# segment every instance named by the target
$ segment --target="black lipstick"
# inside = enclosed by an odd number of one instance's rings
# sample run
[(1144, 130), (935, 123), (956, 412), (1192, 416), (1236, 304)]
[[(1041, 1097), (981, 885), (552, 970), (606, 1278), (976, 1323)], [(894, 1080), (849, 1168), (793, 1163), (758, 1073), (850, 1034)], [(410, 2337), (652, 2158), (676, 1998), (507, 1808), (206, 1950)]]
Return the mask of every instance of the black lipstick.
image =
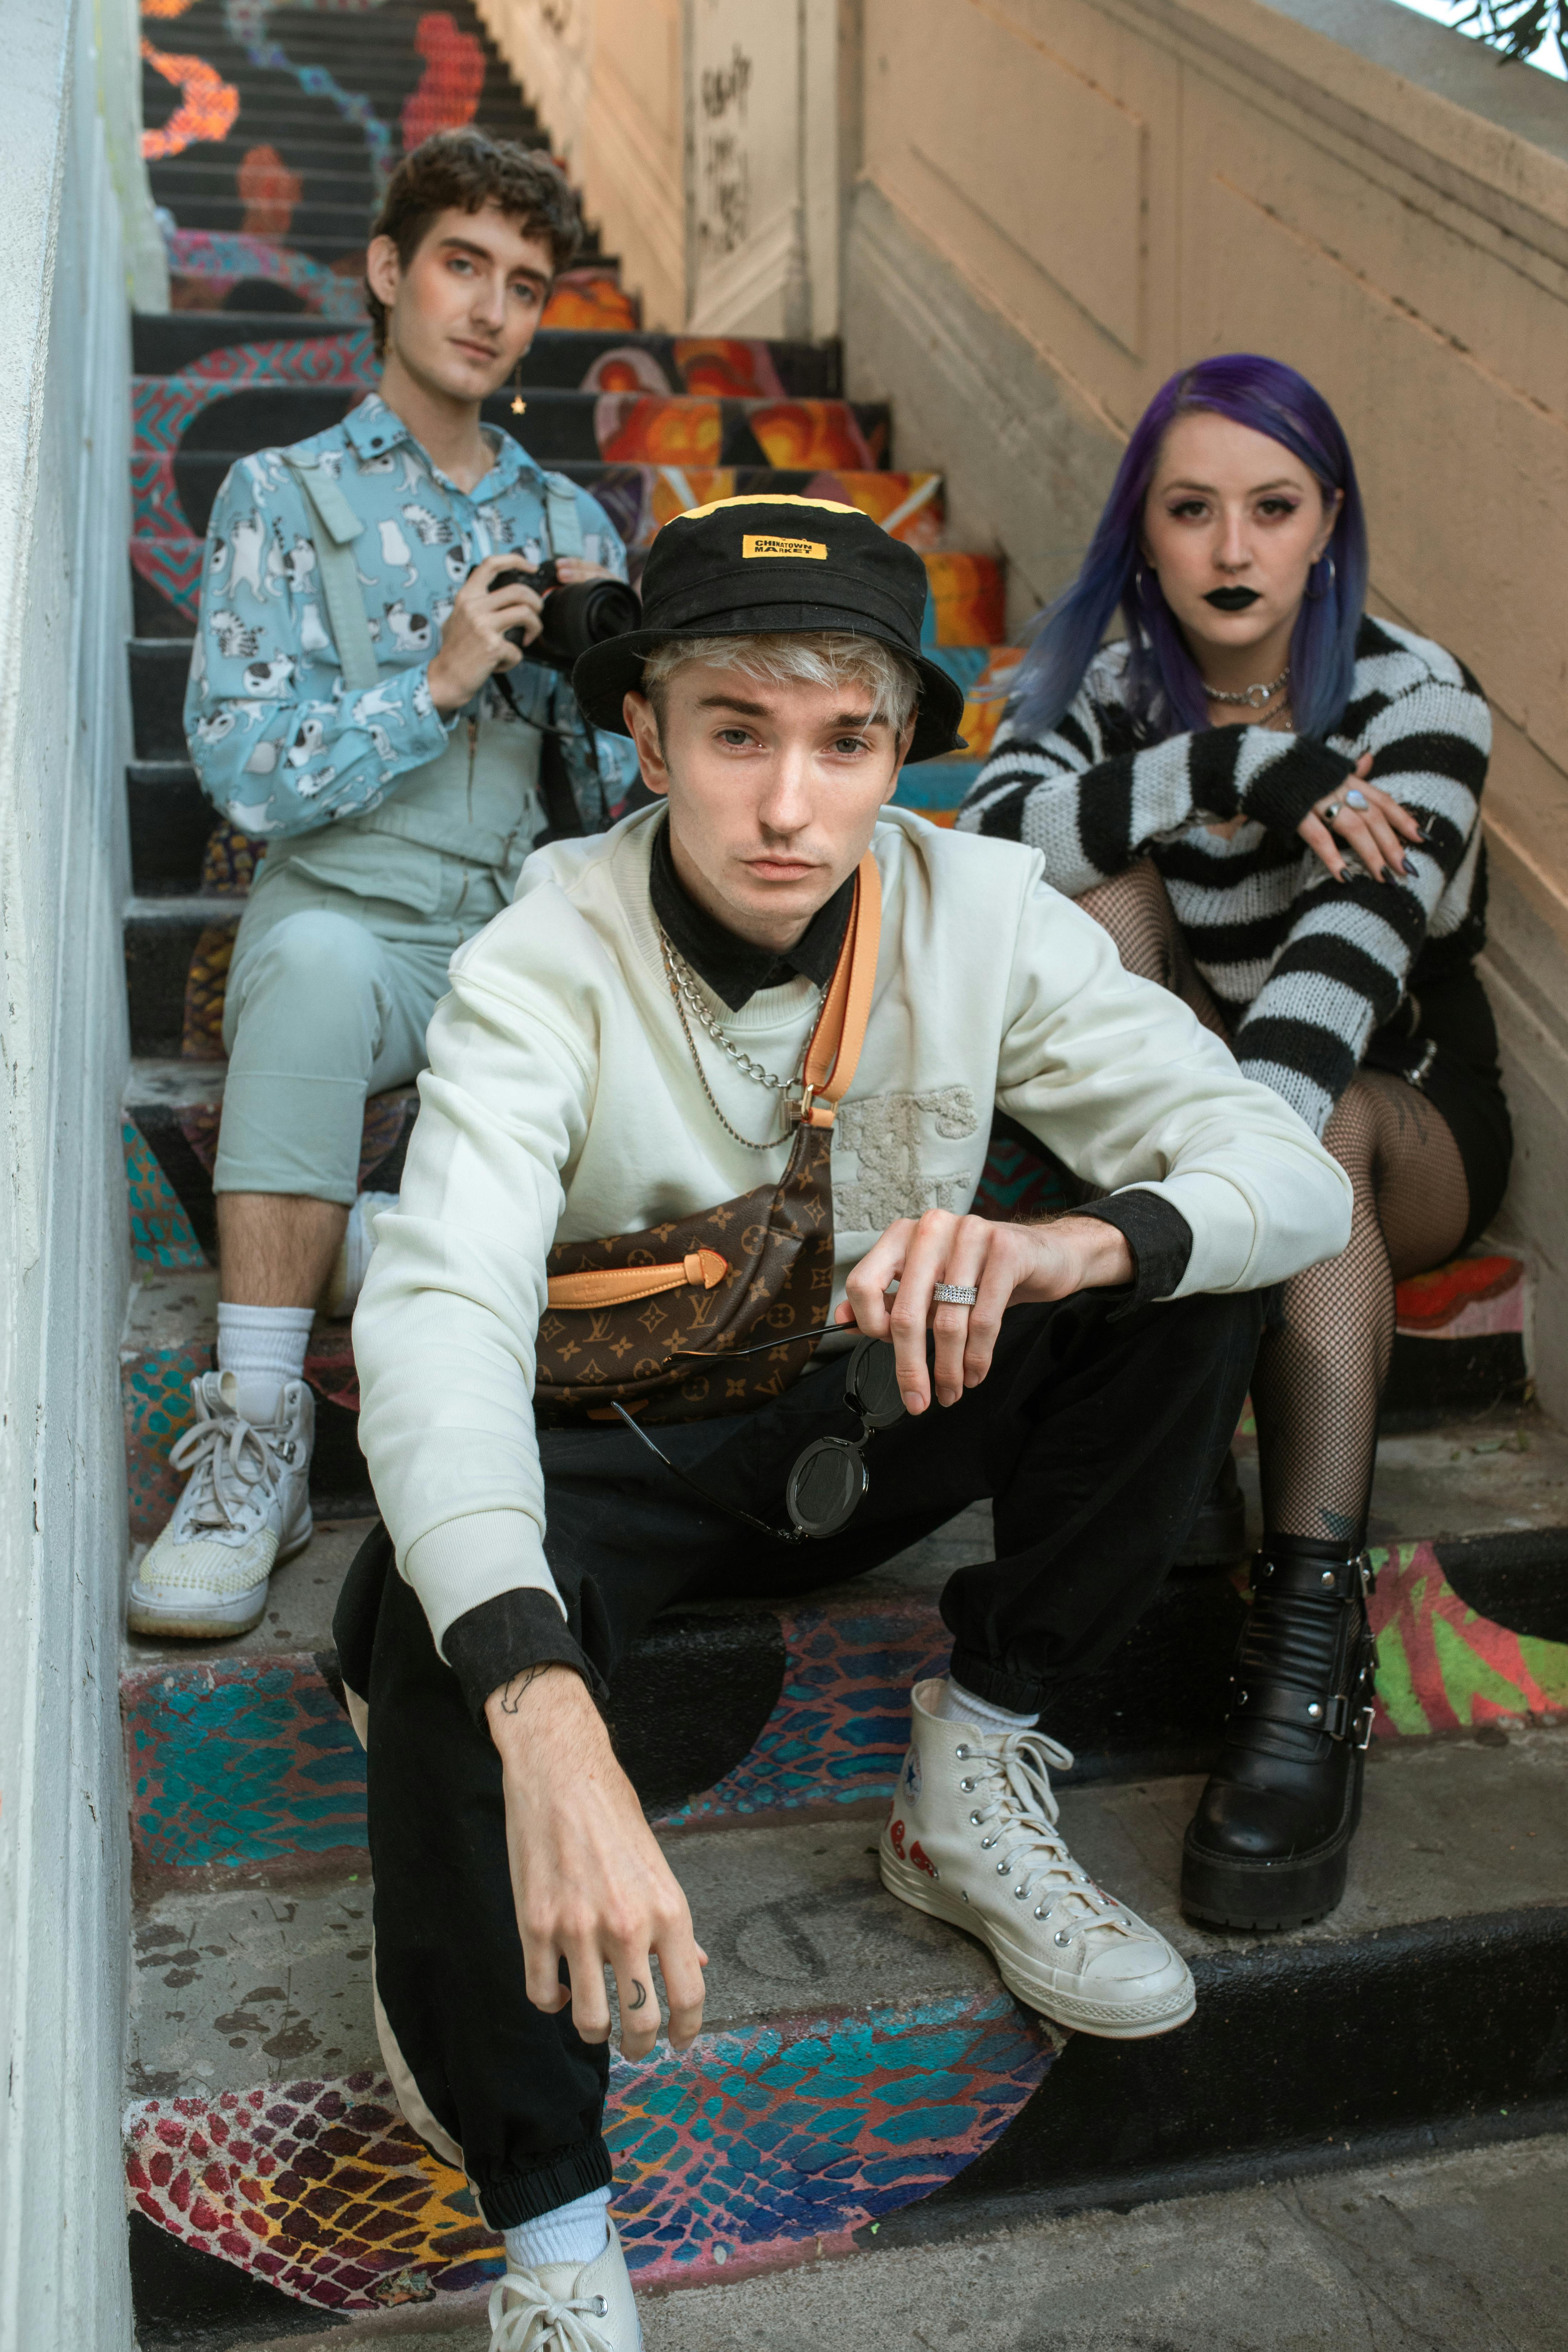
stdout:
[(1229, 613), (1245, 611), (1260, 599), (1260, 593), (1244, 585), (1234, 585), (1217, 589), (1205, 594), (1205, 601), (1218, 611)]

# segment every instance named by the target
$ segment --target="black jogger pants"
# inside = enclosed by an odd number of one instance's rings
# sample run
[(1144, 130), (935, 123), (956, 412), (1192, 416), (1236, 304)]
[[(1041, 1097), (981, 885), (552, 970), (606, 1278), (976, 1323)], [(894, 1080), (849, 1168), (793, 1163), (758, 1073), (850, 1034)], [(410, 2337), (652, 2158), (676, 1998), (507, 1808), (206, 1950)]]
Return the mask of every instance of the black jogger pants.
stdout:
[[(1205, 1296), (1128, 1311), (1125, 1292), (1089, 1291), (1056, 1304), (1017, 1307), (1005, 1316), (991, 1374), (953, 1406), (903, 1420), (871, 1441), (869, 1492), (847, 1528), (829, 1540), (778, 1549), (670, 1475), (629, 1431), (613, 1426), (542, 1433), (549, 1561), (575, 1638), (605, 1682), (648, 1620), (677, 1601), (798, 1591), (866, 1573), (983, 1497), (994, 1498), (995, 1558), (958, 1570), (941, 1596), (956, 1677), (978, 1696), (1049, 1721), (1053, 1686), (1102, 1661), (1154, 1596), (1188, 1531), (1237, 1425), (1260, 1328), (1258, 1297)], [(500, 1761), (484, 1727), (475, 1723), (383, 1536), (365, 1545), (345, 1585), (336, 1625), (345, 1681), (369, 1702), (369, 1832), (374, 1868), (376, 1987), (404, 2112), (445, 2156), (464, 2164), (492, 2227), (506, 2229), (611, 2179), (600, 2126), (609, 2053), (577, 2038), (568, 2011), (546, 2016), (528, 2002), (508, 1866)], [(658, 1431), (658, 1444), (710, 1490), (782, 1527), (784, 1478), (804, 1446), (821, 1435), (858, 1433), (838, 1370), (827, 1363), (757, 1412)]]

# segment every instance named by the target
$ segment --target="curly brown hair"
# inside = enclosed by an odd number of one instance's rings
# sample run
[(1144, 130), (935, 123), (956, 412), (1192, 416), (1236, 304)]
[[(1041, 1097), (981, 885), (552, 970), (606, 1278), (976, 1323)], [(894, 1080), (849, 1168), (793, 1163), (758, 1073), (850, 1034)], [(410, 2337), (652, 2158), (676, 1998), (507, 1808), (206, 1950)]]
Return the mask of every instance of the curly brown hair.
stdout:
[[(549, 244), (555, 273), (569, 266), (583, 242), (584, 227), (575, 194), (562, 171), (547, 153), (467, 128), (435, 132), (397, 164), (371, 231), (372, 238), (386, 236), (395, 243), (401, 265), (406, 269), (428, 229), (442, 212), (450, 209), (475, 213), (490, 202), (517, 222), (523, 234)], [(384, 352), (387, 312), (366, 282), (364, 292), (378, 355)]]

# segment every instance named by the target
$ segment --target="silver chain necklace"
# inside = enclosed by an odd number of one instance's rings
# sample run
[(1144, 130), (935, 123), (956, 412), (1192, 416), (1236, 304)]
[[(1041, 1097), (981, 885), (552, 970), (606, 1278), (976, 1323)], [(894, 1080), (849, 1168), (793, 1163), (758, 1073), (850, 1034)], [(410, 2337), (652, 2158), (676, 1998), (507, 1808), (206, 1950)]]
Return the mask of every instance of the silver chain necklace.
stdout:
[(1205, 687), (1205, 697), (1209, 702), (1257, 709), (1263, 709), (1280, 690), (1288, 685), (1290, 673), (1288, 666), (1273, 681), (1267, 684), (1255, 684), (1241, 691), (1225, 691)]
[[(727, 1035), (700, 993), (689, 968), (659, 926), (661, 951), (671, 992), (696, 1071), (711, 1108), (729, 1135), (751, 1150), (769, 1150), (784, 1140), (788, 1132), (787, 1123), (782, 1133), (760, 1142), (741, 1134), (721, 1110), (708, 1082), (688, 1018), (689, 1011), (743, 1076), (790, 1100), (799, 1101), (804, 1091), (804, 1066), (810, 1044), (809, 1032), (795, 1076), (784, 1079), (741, 1051)], [(826, 985), (817, 991), (818, 1009), (827, 994)]]

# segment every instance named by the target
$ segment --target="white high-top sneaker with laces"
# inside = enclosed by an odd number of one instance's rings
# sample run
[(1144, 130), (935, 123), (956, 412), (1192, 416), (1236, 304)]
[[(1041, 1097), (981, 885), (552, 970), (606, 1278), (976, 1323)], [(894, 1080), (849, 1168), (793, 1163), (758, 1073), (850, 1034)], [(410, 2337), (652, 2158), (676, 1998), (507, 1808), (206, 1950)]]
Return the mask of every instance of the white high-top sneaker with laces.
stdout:
[(621, 2243), (612, 2221), (605, 2251), (589, 2264), (549, 2263), (527, 2271), (510, 2271), (497, 2284), (489, 2297), (490, 2352), (642, 2352), (643, 2339)]
[(1143, 2038), (1180, 2026), (1194, 2012), (1195, 1992), (1187, 1964), (1162, 1935), (1099, 1888), (1072, 1855), (1056, 1827), (1059, 1811), (1047, 1768), (1070, 1769), (1071, 1753), (1037, 1731), (986, 1732), (931, 1713), (941, 1683), (917, 1684), (911, 1695), (911, 1740), (879, 1853), (882, 1883), (905, 1903), (973, 1933), (990, 1948), (1004, 1981), (1018, 1999), (1065, 2027), (1112, 2038)]
[(274, 1418), (252, 1420), (241, 1407), (254, 1411), (269, 1385), (212, 1371), (191, 1384), (196, 1419), (170, 1451), (171, 1465), (191, 1474), (172, 1518), (142, 1562), (132, 1583), (127, 1622), (132, 1632), (163, 1637), (219, 1639), (247, 1632), (261, 1619), (273, 1566), (300, 1551), (313, 1531), (308, 1484), (314, 1430), (312, 1393), (302, 1379), (280, 1383)]

